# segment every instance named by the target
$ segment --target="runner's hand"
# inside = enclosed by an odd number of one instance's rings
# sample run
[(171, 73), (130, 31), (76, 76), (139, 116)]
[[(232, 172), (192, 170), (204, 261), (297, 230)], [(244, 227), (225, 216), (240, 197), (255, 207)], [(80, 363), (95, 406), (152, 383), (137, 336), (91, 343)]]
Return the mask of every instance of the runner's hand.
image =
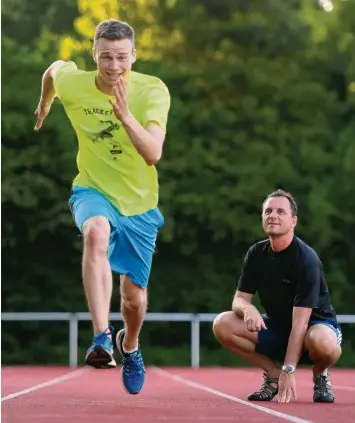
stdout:
[(43, 103), (40, 99), (40, 101), (34, 113), (37, 118), (37, 120), (34, 130), (38, 131), (42, 126), (42, 124), (44, 120), (48, 114), (50, 110), (52, 103)]
[(129, 117), (130, 113), (128, 108), (127, 89), (127, 83), (122, 77), (117, 80), (117, 85), (113, 87), (113, 92), (117, 101), (115, 102), (110, 99), (109, 100), (113, 108), (114, 113), (117, 118), (122, 122), (124, 122), (125, 118)]

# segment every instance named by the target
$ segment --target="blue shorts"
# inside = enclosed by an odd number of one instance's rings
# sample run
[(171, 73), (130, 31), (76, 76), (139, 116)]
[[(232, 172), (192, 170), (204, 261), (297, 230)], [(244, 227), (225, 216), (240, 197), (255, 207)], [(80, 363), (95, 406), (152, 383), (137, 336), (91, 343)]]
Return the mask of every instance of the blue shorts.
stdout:
[(142, 288), (146, 288), (149, 278), (152, 262), (153, 254), (155, 250), (156, 240), (159, 228), (164, 225), (164, 219), (162, 214), (157, 207), (142, 214), (134, 216), (125, 216), (121, 215), (115, 206), (102, 194), (94, 189), (75, 186), (72, 189), (72, 194), (69, 200), (69, 204), (77, 227), (82, 232), (83, 225), (86, 220), (95, 216), (103, 216), (107, 218), (111, 226), (111, 232), (108, 251), (108, 257), (112, 271), (119, 274), (128, 276), (130, 280)]
[[(255, 350), (261, 354), (265, 355), (274, 360), (282, 363), (285, 358), (290, 334), (290, 328), (286, 328), (271, 319), (267, 316), (262, 316), (267, 327), (267, 330), (263, 329), (258, 333), (258, 343)], [(316, 324), (323, 324), (331, 328), (337, 336), (337, 341), (340, 346), (342, 339), (342, 333), (339, 324), (333, 320), (326, 320), (322, 321), (309, 321), (308, 328)], [(300, 364), (312, 364), (308, 353), (304, 350), (299, 361)]]

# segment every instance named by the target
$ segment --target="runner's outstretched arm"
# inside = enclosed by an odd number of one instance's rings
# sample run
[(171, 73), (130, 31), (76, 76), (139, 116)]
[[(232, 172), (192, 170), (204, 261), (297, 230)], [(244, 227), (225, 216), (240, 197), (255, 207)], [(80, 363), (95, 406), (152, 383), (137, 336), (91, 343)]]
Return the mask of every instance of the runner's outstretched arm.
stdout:
[(56, 95), (54, 86), (53, 79), (55, 72), (61, 68), (66, 62), (59, 60), (52, 63), (49, 67), (44, 73), (42, 79), (41, 94), (39, 102), (34, 114), (37, 116), (37, 121), (34, 130), (38, 131), (42, 126), (44, 120), (48, 114), (50, 110), (51, 106)]

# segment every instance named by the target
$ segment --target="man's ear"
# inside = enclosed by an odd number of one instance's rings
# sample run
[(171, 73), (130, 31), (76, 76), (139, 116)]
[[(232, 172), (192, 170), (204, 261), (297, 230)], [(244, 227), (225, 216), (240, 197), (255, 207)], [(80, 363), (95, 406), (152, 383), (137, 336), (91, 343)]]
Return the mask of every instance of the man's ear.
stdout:
[(136, 57), (136, 50), (137, 49), (133, 48), (132, 55), (132, 64), (135, 63), (137, 58)]
[(297, 216), (293, 216), (293, 227), (296, 227), (298, 220)]

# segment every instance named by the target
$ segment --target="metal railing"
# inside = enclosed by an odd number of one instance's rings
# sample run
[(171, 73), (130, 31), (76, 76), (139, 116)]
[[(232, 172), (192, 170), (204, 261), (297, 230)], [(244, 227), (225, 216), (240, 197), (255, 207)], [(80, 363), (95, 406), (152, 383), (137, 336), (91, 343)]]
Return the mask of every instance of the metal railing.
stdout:
[[(65, 321), (69, 322), (69, 365), (76, 368), (78, 364), (78, 325), (79, 321), (91, 321), (91, 314), (86, 312), (71, 313), (59, 312), (2, 312), (1, 317), (2, 321)], [(191, 366), (197, 368), (200, 366), (200, 322), (213, 322), (218, 313), (202, 313), (198, 314), (190, 313), (156, 313), (148, 312), (145, 317), (145, 321), (166, 322), (191, 322), (191, 341), (190, 346)], [(355, 315), (337, 315), (338, 323), (345, 324), (355, 323)], [(109, 317), (110, 321), (122, 321), (122, 313), (111, 313)]]

